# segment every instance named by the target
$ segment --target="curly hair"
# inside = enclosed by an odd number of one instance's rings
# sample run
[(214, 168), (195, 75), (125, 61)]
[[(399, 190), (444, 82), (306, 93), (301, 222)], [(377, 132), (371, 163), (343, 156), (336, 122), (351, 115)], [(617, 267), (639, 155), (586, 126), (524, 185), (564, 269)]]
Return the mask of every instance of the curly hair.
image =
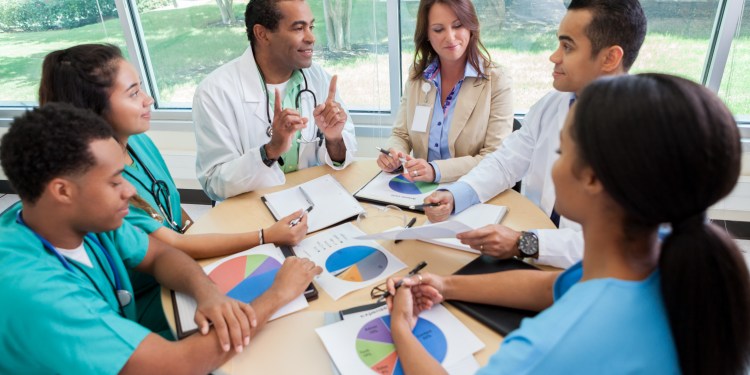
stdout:
[(282, 17), (282, 14), (277, 5), (278, 2), (283, 0), (250, 0), (246, 6), (245, 17), (246, 32), (252, 48), (256, 43), (253, 28), (257, 23), (272, 31), (276, 30)]
[(39, 91), (39, 104), (43, 105), (50, 102), (63, 102), (72, 104), (77, 107), (89, 109), (101, 116), (109, 107), (109, 90), (113, 86), (117, 74), (118, 62), (124, 58), (118, 47), (110, 44), (83, 44), (61, 50), (53, 51), (45, 57), (42, 68), (42, 74)]
[(67, 103), (50, 103), (38, 108), (27, 112), (13, 120), (8, 131), (0, 142), (0, 163), (10, 183), (24, 202), (33, 204), (40, 198), (46, 186), (52, 179), (62, 176), (82, 175), (97, 163), (89, 147), (90, 143), (96, 140), (102, 140), (114, 137), (112, 130), (103, 118), (88, 110), (76, 108)]

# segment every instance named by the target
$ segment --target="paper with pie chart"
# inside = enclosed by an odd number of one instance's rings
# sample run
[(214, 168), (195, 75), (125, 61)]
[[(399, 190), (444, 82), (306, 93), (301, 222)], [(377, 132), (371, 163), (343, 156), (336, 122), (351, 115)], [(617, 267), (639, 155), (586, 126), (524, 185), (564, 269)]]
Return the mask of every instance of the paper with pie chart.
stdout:
[(442, 184), (423, 182), (413, 182), (408, 180), (401, 174), (393, 174), (384, 172), (380, 172), (379, 174), (358, 191), (354, 194), (355, 198), (389, 204), (393, 204), (404, 207), (423, 203), (424, 199), (433, 192), (439, 188), (446, 186), (446, 184)]
[[(284, 257), (280, 250), (271, 244), (267, 244), (232, 255), (209, 265), (204, 268), (205, 272), (217, 286), (221, 293), (245, 303), (250, 303), (271, 287), (276, 275), (284, 261)], [(197, 306), (195, 300), (186, 294), (176, 293), (175, 299), (182, 331), (186, 332), (197, 328), (194, 317)], [(302, 294), (278, 310), (270, 319), (272, 320), (305, 308), (309, 305)]]
[[(390, 317), (386, 310), (369, 316), (365, 314), (323, 327), (316, 330), (341, 374), (362, 374), (371, 373), (383, 375), (400, 375), (404, 373), (390, 333)], [(483, 348), (484, 344), (440, 304), (421, 314), (412, 332), (430, 355), (452, 373), (462, 373), (461, 369), (451, 365), (461, 362)]]
[[(350, 223), (346, 223), (315, 235), (305, 240), (312, 245), (294, 247), (297, 253), (304, 256), (309, 255), (312, 261), (323, 268), (323, 273), (314, 279), (334, 301), (351, 292), (374, 284), (405, 268), (405, 264), (375, 241), (354, 240), (350, 238), (365, 234)], [(305, 249), (314, 246), (315, 250)]]

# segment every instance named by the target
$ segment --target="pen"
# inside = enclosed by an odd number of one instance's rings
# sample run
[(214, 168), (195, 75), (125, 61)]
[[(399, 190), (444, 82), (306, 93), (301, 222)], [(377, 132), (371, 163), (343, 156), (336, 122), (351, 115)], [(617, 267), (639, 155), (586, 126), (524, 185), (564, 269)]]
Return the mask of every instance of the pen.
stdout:
[[(405, 227), (406, 228), (411, 228), (416, 222), (416, 217), (413, 217), (407, 224)], [(393, 242), (396, 244), (402, 241), (403, 240), (398, 239)]]
[(314, 203), (313, 203), (311, 198), (310, 197), (302, 187), (303, 186), (299, 186), (299, 188), (308, 204), (310, 205), (308, 212), (314, 207)]
[(441, 203), (424, 203), (426, 204), (421, 204), (409, 206), (408, 205), (409, 209), (416, 210), (424, 210), (425, 207), (437, 207), (441, 205)]
[(375, 148), (380, 152), (387, 156), (392, 157), (389, 152), (389, 151), (386, 150), (382, 148), (376, 146)]
[[(416, 266), (402, 279), (398, 281), (395, 285), (395, 289), (397, 289), (402, 286), (403, 282), (405, 278), (411, 277), (415, 275), (425, 267), (426, 267), (427, 263), (423, 261)], [(377, 301), (377, 302), (381, 302), (391, 295), (389, 291), (386, 291)]]
[(311, 206), (309, 206), (304, 210), (299, 218), (294, 219), (291, 221), (289, 226), (292, 227), (293, 227), (299, 224), (302, 219), (305, 215), (305, 214), (310, 212), (313, 208), (312, 204)]

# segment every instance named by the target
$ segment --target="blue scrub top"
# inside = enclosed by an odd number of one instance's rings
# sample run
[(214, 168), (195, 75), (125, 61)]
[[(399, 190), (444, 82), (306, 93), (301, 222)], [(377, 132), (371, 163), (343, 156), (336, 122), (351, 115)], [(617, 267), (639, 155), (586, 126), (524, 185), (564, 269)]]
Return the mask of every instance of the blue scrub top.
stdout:
[(583, 264), (579, 262), (560, 275), (554, 286), (555, 303), (534, 318), (524, 319), (520, 328), (510, 333), (485, 367), (476, 374), (548, 374), (559, 373), (592, 374), (680, 374), (679, 363), (668, 320), (661, 296), (659, 270), (642, 281), (627, 281), (611, 278), (588, 280), (580, 283)]
[[(150, 331), (132, 320), (136, 317), (136, 303), (132, 302), (123, 309), (127, 318), (121, 317), (113, 289), (102, 272), (111, 273), (108, 263), (98, 246), (85, 240), (85, 248), (95, 268), (91, 269), (79, 263), (80, 267), (73, 266), (70, 272), (53, 254), (49, 252), (28, 228), (16, 223), (16, 214), (22, 208), (20, 203), (6, 210), (0, 217), (0, 300), (5, 308), (0, 309), (0, 330), (3, 334), (0, 344), (0, 374), (17, 374), (54, 373), (67, 374), (98, 373), (118, 373), (140, 343)], [(137, 266), (145, 257), (148, 245), (148, 235), (126, 223), (117, 230), (95, 235), (109, 252), (120, 275), (123, 288), (133, 291), (127, 275), (127, 269)], [(87, 277), (82, 274), (80, 268), (84, 268), (105, 296), (100, 293)], [(105, 271), (100, 270), (96, 257), (101, 261)]]

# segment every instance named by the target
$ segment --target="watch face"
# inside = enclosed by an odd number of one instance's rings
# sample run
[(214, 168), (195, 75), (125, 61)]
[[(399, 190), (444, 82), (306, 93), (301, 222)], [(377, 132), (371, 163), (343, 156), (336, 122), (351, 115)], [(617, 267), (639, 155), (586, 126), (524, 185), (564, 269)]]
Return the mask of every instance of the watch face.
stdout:
[(537, 254), (539, 248), (537, 235), (531, 232), (523, 232), (519, 241), (519, 245), (518, 246), (521, 253), (525, 256), (533, 256)]

